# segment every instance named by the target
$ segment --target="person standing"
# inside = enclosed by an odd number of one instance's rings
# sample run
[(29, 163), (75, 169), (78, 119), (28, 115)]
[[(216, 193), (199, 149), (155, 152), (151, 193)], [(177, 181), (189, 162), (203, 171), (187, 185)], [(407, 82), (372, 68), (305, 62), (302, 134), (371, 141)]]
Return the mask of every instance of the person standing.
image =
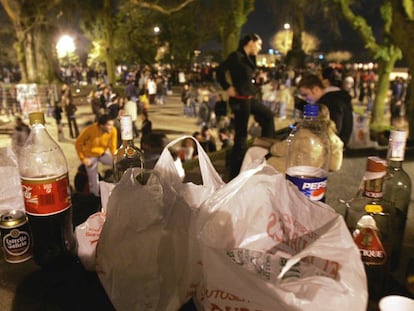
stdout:
[[(255, 98), (257, 91), (257, 87), (252, 80), (255, 78), (256, 64), (256, 56), (262, 48), (262, 39), (256, 34), (248, 34), (240, 40), (238, 49), (230, 54), (224, 62), (217, 68), (217, 79), (223, 89), (227, 91), (229, 98), (229, 104), (234, 116), (235, 136), (233, 149), (231, 154), (230, 171), (230, 179), (236, 177), (239, 173), (245, 153), (247, 149), (248, 123), (250, 114), (253, 114), (255, 118), (262, 128), (262, 136), (272, 138), (275, 132), (274, 115), (271, 110), (266, 107)], [(225, 74), (229, 72), (231, 79), (231, 84), (227, 79)]]
[(112, 167), (113, 157), (117, 149), (117, 130), (114, 126), (114, 120), (110, 118), (108, 114), (104, 114), (99, 117), (97, 122), (90, 125), (82, 130), (75, 143), (76, 151), (80, 160), (85, 166), (88, 177), (89, 191), (96, 196), (99, 196), (99, 186), (98, 163), (99, 162)]
[(55, 120), (57, 128), (58, 137), (58, 141), (61, 142), (65, 140), (64, 138), (62, 122), (62, 114), (63, 110), (59, 102), (56, 102), (54, 106), (53, 116)]
[(62, 106), (64, 107), (69, 129), (69, 133), (71, 138), (77, 138), (79, 134), (79, 131), (76, 118), (76, 114), (77, 108), (73, 101), (72, 94), (70, 88), (66, 83), (62, 87), (62, 99), (61, 97)]

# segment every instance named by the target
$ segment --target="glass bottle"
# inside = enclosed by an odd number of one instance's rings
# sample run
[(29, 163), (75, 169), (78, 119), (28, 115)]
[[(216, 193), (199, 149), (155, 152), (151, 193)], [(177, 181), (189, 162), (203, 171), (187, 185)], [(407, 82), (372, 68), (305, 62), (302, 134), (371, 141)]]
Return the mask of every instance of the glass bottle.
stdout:
[(410, 178), (406, 171), (403, 169), (403, 165), (407, 135), (407, 131), (402, 131), (392, 130), (390, 136), (387, 157), (388, 166), (387, 175), (384, 181), (384, 198), (392, 203), (395, 208), (397, 225), (396, 238), (391, 259), (391, 270), (395, 270), (398, 266), (404, 237), (404, 233), (406, 225), (408, 209), (411, 198), (411, 191), (412, 187)]
[(114, 178), (115, 182), (119, 182), (124, 172), (129, 168), (137, 167), (143, 169), (144, 167), (144, 159), (142, 151), (134, 145), (133, 136), (132, 120), (130, 115), (125, 115), (120, 117), (121, 133), (122, 144), (114, 156), (113, 163)]
[(32, 232), (33, 240), (33, 257), (35, 262), (41, 266), (47, 266), (76, 254), (76, 240), (74, 236), (72, 220), (72, 209), (67, 162), (64, 154), (61, 148), (50, 135), (45, 127), (45, 120), (43, 112), (34, 112), (29, 114), (31, 132), (21, 152), (18, 160), (25, 206)]
[(383, 198), (383, 183), (386, 172), (386, 161), (377, 157), (368, 157), (364, 179), (363, 190), (360, 197), (354, 199), (346, 203), (347, 207), (345, 218), (348, 227), (361, 254), (361, 258), (364, 264), (368, 280), (368, 286), (369, 296), (371, 300), (378, 300), (384, 293), (389, 270), (390, 259), (394, 238), (393, 234), (395, 229), (393, 223), (395, 215), (393, 206)]
[(306, 195), (309, 199), (316, 201), (324, 201), (325, 197), (330, 154), (330, 145), (326, 125), (318, 119), (319, 109), (318, 105), (306, 104), (304, 108), (303, 120), (294, 128), (287, 139), (286, 160), (286, 178), (295, 184), (302, 193)]

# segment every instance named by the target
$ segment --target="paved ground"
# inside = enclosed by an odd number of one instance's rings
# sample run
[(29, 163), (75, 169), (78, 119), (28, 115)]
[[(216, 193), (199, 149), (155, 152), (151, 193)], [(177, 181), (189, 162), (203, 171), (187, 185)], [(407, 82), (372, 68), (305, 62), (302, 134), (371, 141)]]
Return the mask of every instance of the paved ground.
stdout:
[[(0, 309), (5, 311), (32, 310), (111, 310), (110, 305), (97, 279), (95, 274), (85, 272), (77, 261), (63, 266), (53, 267), (47, 270), (41, 270), (31, 261), (20, 264), (7, 264), (0, 255)], [(355, 194), (365, 169), (366, 156), (375, 154), (384, 156), (384, 151), (372, 150), (350, 152), (345, 157), (341, 171), (330, 174), (328, 181), (327, 203), (336, 209), (339, 213), (343, 213), (342, 207), (337, 200), (341, 198), (349, 199)], [(154, 106), (150, 108), (150, 115), (154, 129), (165, 131), (169, 139), (192, 133), (199, 128), (194, 119), (183, 117), (179, 99), (177, 95), (168, 97), (166, 106)], [(404, 243), (405, 249), (400, 270), (393, 276), (396, 281), (389, 293), (402, 293), (408, 295), (399, 285), (403, 284), (403, 278), (406, 268), (408, 258), (414, 258), (414, 192), (409, 212), (409, 219)], [(71, 180), (73, 179), (79, 161), (74, 150), (74, 140), (70, 139), (60, 144), (64, 151), (68, 161)], [(84, 104), (79, 106), (78, 115), (78, 121), (81, 128), (93, 119), (88, 106)], [(10, 126), (3, 124), (0, 128), (0, 147), (10, 145), (9, 132)], [(407, 154), (405, 167), (414, 181), (414, 154)], [(53, 119), (47, 117), (47, 126), (52, 136), (56, 137), (56, 130)], [(219, 173), (223, 173), (223, 163), (219, 161), (212, 161)], [(284, 120), (283, 123), (276, 120), (277, 128), (281, 128), (289, 124), (289, 120)], [(67, 137), (67, 127), (65, 133)]]

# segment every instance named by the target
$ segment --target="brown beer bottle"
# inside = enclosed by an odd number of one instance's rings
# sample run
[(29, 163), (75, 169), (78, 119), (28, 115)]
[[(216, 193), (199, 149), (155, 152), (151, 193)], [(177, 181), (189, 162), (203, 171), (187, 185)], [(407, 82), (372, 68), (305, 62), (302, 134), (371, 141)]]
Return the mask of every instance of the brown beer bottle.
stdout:
[(361, 258), (364, 264), (367, 276), (369, 296), (370, 300), (377, 300), (383, 296), (389, 271), (390, 260), (392, 251), (394, 227), (394, 210), (389, 202), (384, 200), (382, 190), (384, 178), (386, 174), (386, 161), (377, 157), (368, 157), (363, 189), (361, 196), (347, 203), (347, 211), (345, 216), (347, 225), (361, 254)]
[(41, 266), (48, 266), (68, 257), (76, 254), (76, 240), (73, 233), (72, 216), (72, 208), (67, 164), (66, 159), (62, 150), (45, 128), (45, 120), (43, 112), (32, 112), (29, 116), (31, 127), (31, 132), (23, 148), (18, 161), (26, 211), (32, 231), (33, 241), (33, 257), (36, 263)]

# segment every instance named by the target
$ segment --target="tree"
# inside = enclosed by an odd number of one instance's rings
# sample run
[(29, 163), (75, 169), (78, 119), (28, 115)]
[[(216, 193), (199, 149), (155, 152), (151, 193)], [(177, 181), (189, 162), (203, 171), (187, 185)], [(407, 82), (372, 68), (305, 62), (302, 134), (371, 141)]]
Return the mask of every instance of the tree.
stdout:
[(222, 58), (224, 59), (233, 51), (237, 49), (243, 25), (247, 22), (248, 15), (254, 10), (254, 0), (214, 0), (210, 1), (205, 1), (204, 5), (205, 11), (208, 16), (210, 28), (216, 32), (222, 47)]
[[(293, 32), (289, 30), (280, 31), (275, 34), (271, 43), (271, 46), (275, 49), (279, 50), (282, 54), (286, 55), (291, 48), (293, 39)], [(305, 54), (309, 54), (318, 49), (319, 43), (319, 39), (312, 35), (306, 32), (302, 32), (302, 40), (301, 38), (302, 45), (301, 49), (303, 50)]]
[[(392, 6), (392, 19), (391, 30), (394, 42), (400, 47), (403, 53), (405, 61), (406, 61), (411, 74), (414, 72), (414, 46), (411, 44), (414, 40), (414, 10), (412, 1), (404, 0), (391, 0)], [(414, 132), (414, 80), (412, 77), (409, 82), (408, 97), (408, 102), (406, 102), (407, 109), (406, 114), (409, 124), (409, 129), (410, 137), (413, 138)]]
[[(108, 83), (115, 83), (115, 60), (114, 45), (116, 32), (123, 25), (118, 22), (123, 20), (123, 16), (119, 16), (120, 12), (119, 7), (126, 3), (129, 1), (108, 0), (101, 0), (104, 2), (100, 2), (92, 0), (82, 2), (84, 16), (83, 17), (83, 28), (88, 37), (93, 41), (98, 41), (103, 53), (103, 57), (106, 67)], [(170, 15), (184, 8), (196, 0), (186, 0), (177, 5), (172, 6), (162, 5), (139, 0), (129, 0), (130, 3), (138, 9), (146, 9), (158, 12), (165, 15)]]
[(396, 61), (402, 57), (401, 49), (393, 43), (391, 31), (392, 17), (392, 7), (390, 1), (386, 0), (382, 3), (380, 10), (383, 23), (382, 41), (377, 40), (373, 33), (372, 28), (364, 17), (356, 13), (351, 5), (353, 4), (353, 0), (333, 0), (339, 7), (344, 18), (359, 35), (365, 44), (365, 46), (371, 53), (378, 63), (378, 67), (377, 71), (378, 77), (375, 99), (370, 123), (371, 132), (374, 139), (379, 132), (389, 127), (385, 120), (384, 113), (387, 101), (387, 97), (390, 81), (390, 74), (394, 67)]
[(56, 50), (50, 47), (51, 43), (53, 44), (56, 31), (55, 23), (60, 9), (61, 0), (0, 0), (3, 7), (13, 26), (16, 42), (14, 46), (16, 51), (18, 61), (21, 71), (23, 82), (28, 82), (47, 83), (58, 79), (58, 70), (56, 58)]

